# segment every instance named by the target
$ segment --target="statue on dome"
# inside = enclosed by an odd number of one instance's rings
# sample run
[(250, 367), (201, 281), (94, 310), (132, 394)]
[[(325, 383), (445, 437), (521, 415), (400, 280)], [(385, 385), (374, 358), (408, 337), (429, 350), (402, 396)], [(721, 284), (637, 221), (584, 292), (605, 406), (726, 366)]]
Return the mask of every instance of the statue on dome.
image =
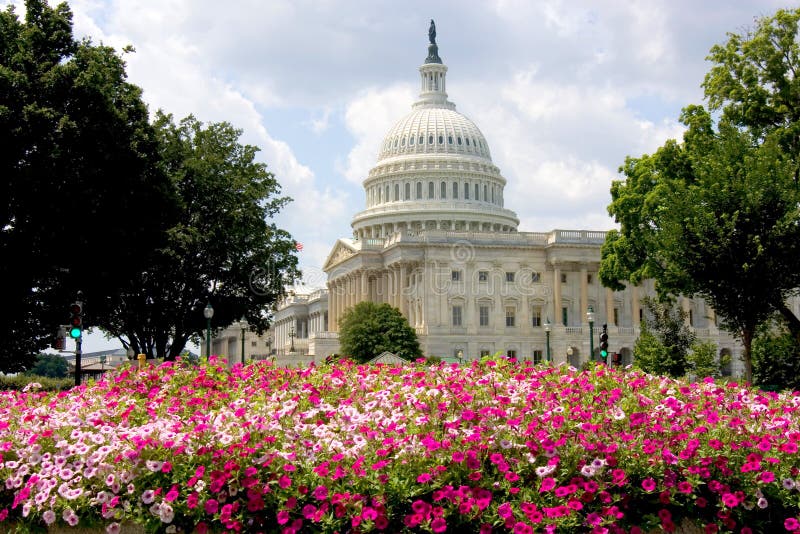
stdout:
[(430, 25), (428, 33), (429, 36), (429, 40), (431, 44), (435, 44), (436, 34), (436, 28), (435, 23), (433, 19), (431, 19)]

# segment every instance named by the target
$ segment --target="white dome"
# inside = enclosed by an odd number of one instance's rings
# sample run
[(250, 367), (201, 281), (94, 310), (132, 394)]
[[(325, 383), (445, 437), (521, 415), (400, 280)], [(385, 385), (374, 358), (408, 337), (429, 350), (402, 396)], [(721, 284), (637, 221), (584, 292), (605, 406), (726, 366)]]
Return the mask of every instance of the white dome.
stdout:
[(491, 162), (491, 155), (485, 138), (480, 130), (471, 120), (454, 110), (440, 107), (425, 107), (414, 110), (398, 121), (389, 129), (379, 150), (378, 161), (398, 156), (417, 154), (450, 154), (480, 157)]
[(412, 105), (412, 110), (389, 129), (380, 147), (377, 162), (363, 182), (366, 195), (366, 209), (356, 214), (351, 223), (355, 239), (384, 238), (398, 231), (515, 232), (519, 223), (515, 213), (503, 207), (505, 180), (492, 162), (488, 144), (480, 129), (469, 119), (455, 110), (455, 105), (446, 98), (446, 67), (439, 58), (437, 45), (431, 42), (428, 57), (420, 69), (420, 99)]

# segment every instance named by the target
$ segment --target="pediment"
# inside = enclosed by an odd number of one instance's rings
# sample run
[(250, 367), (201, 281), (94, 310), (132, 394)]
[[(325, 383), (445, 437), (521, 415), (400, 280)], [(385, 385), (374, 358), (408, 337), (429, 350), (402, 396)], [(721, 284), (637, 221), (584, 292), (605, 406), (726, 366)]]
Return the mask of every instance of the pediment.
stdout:
[(326, 273), (336, 265), (356, 255), (358, 251), (355, 247), (345, 239), (339, 238), (327, 258), (324, 264), (323, 269)]

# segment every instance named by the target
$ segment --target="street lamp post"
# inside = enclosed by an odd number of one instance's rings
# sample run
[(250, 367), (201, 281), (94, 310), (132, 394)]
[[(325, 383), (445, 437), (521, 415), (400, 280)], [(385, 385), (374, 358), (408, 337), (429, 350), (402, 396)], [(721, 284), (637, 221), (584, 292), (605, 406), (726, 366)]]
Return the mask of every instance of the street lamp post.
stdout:
[(593, 360), (594, 358), (594, 353), (593, 332), (593, 328), (595, 317), (593, 307), (589, 306), (586, 314), (589, 325), (590, 341), (590, 359)]
[(206, 343), (206, 355), (208, 361), (210, 357), (211, 345), (211, 320), (214, 314), (214, 310), (212, 306), (209, 301), (203, 312), (205, 318), (207, 322)]
[(296, 336), (294, 327), (290, 327), (290, 331), (289, 331), (288, 335), (290, 338), (290, 353), (296, 352), (295, 351), (294, 342), (295, 334)]
[(549, 363), (551, 360), (550, 336), (552, 326), (550, 322), (548, 316), (544, 324), (544, 328), (546, 335), (546, 361)]
[(241, 362), (244, 366), (245, 360), (245, 331), (248, 325), (244, 314), (240, 320), (239, 326), (241, 327)]

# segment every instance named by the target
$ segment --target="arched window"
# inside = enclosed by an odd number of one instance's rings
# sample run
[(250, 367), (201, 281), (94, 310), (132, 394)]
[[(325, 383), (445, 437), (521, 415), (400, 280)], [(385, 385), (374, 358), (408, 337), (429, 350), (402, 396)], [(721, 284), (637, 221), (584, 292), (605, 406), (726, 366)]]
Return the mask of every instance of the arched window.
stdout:
[(479, 184), (476, 183), (474, 186), (474, 198), (476, 201), (479, 200)]
[(403, 137), (402, 139), (401, 137), (401, 141), (400, 145), (402, 146), (405, 146), (405, 137)]
[(462, 139), (459, 135), (459, 137), (457, 137), (457, 143), (458, 145), (462, 145)]
[(470, 196), (470, 190), (469, 183), (464, 183), (464, 198), (465, 200), (469, 200)]
[(417, 182), (416, 187), (416, 199), (422, 199), (422, 184), (421, 182)]
[(443, 138), (442, 134), (441, 136), (440, 134), (438, 137), (438, 142), (440, 145), (444, 143)]
[(466, 144), (468, 146), (470, 146), (470, 140), (469, 138), (465, 138)]
[(386, 185), (385, 188), (385, 202), (389, 202), (390, 200), (390, 189), (389, 185)]
[(409, 137), (409, 145), (413, 146), (415, 143), (415, 139), (413, 135)]
[(441, 182), (440, 185), (440, 195), (441, 199), (446, 199), (447, 195), (447, 191), (446, 182)]
[(410, 183), (405, 183), (404, 200), (410, 200), (411, 194)]
[(485, 203), (488, 199), (487, 191), (487, 187), (488, 186), (484, 185), (483, 190), (483, 197)]
[(400, 192), (399, 184), (395, 184), (394, 193), (394, 200), (399, 202)]
[(458, 191), (458, 186), (457, 182), (453, 182), (452, 185), (452, 190), (453, 194), (452, 195), (453, 199), (457, 199), (459, 198)]
[(428, 144), (431, 145), (434, 143), (434, 136), (432, 135), (430, 135), (428, 139)]
[(448, 137), (448, 144), (452, 145), (453, 143), (453, 138), (450, 134)]
[(382, 188), (378, 187), (377, 193), (377, 199), (378, 203), (380, 203), (382, 202), (382, 198), (381, 189)]
[(491, 201), (494, 205), (495, 201), (495, 186), (492, 186), (491, 193)]
[(434, 184), (433, 182), (429, 182), (428, 191), (428, 199), (433, 199), (434, 197)]
[(418, 144), (421, 145), (423, 145), (424, 141), (424, 137), (421, 135), (420, 135), (418, 140)]

